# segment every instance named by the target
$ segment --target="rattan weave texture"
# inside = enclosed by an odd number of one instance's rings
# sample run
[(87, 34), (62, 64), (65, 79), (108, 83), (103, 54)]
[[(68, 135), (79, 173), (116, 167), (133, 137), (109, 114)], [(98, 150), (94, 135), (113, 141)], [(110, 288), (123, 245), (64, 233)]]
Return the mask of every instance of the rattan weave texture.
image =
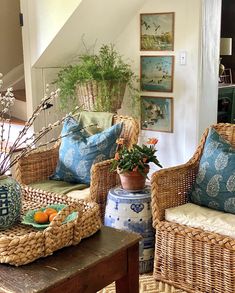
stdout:
[[(28, 184), (42, 180), (48, 179), (50, 175), (52, 175), (56, 167), (59, 151), (59, 145), (57, 144), (51, 148), (47, 150), (36, 150), (31, 153), (24, 158), (20, 159), (16, 167), (16, 180), (22, 184)], [(111, 160), (109, 160), (94, 164), (91, 171), (91, 177), (90, 194), (92, 199), (99, 204), (101, 212), (102, 218), (103, 218), (106, 203), (106, 199), (109, 189), (119, 184), (119, 177), (116, 172), (110, 172), (111, 164)], [(139, 125), (135, 119), (131, 117), (125, 116), (115, 115), (113, 120), (113, 124), (123, 122), (123, 128), (120, 136), (125, 139), (127, 146), (130, 147), (138, 141), (139, 129)]]
[[(209, 129), (206, 130), (196, 151), (192, 158), (185, 164), (171, 168), (163, 169), (154, 173), (151, 180), (152, 192), (152, 202), (153, 224), (156, 229), (156, 244), (154, 264), (154, 278), (161, 281), (171, 284), (188, 292), (221, 293), (235, 293), (235, 239), (223, 236), (215, 233), (211, 233), (200, 229), (196, 229), (170, 222), (164, 221), (165, 213), (165, 209), (183, 204), (187, 202), (187, 194), (192, 185), (195, 181), (199, 163)], [(235, 147), (235, 124), (221, 124), (212, 125), (219, 133)]]
[[(77, 84), (76, 89), (78, 100), (79, 105), (83, 105), (83, 109), (89, 111), (102, 111), (109, 110), (112, 112), (116, 113), (119, 108), (120, 110), (123, 99), (125, 92), (126, 87), (126, 83), (122, 82), (107, 81), (103, 82), (98, 82), (94, 80), (81, 84)], [(107, 91), (107, 95), (111, 95), (111, 97), (107, 96), (108, 97), (104, 97), (104, 91)], [(98, 106), (98, 110), (96, 109)]]
[[(56, 194), (43, 192), (42, 191), (33, 189), (26, 186), (22, 186), (22, 190), (23, 206), (22, 215), (30, 209), (34, 209), (44, 207), (50, 204), (59, 204), (63, 203), (68, 206), (61, 210), (47, 228), (43, 230), (38, 230), (30, 226), (23, 225), (19, 222), (11, 228), (4, 230), (0, 230), (0, 263), (7, 263), (18, 266), (29, 263), (40, 257), (44, 257), (63, 247), (77, 244), (84, 238), (90, 236), (100, 229), (101, 225), (101, 221), (99, 213), (99, 207), (95, 202), (79, 201), (75, 202), (65, 196), (63, 197)], [(73, 211), (78, 211), (78, 218), (69, 222), (63, 223), (64, 219)]]
[[(144, 274), (139, 276), (139, 293), (186, 293), (186, 292), (179, 289), (175, 288), (170, 285), (166, 284), (167, 283), (158, 282), (153, 278), (152, 274)], [(96, 293), (116, 293), (115, 287), (115, 283), (112, 283), (103, 289)]]

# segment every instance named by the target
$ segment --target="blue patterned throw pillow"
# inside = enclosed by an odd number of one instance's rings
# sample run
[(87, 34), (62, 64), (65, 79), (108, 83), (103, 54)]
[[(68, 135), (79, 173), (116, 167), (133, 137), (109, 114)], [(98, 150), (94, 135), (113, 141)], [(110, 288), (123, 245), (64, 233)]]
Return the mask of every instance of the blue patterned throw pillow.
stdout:
[(207, 137), (202, 156), (200, 161), (198, 173), (196, 177), (196, 181), (189, 195), (190, 201), (196, 204), (209, 207), (210, 208), (235, 214), (235, 149), (217, 133), (215, 129), (211, 128)]
[(116, 140), (120, 135), (122, 128), (122, 123), (116, 124), (109, 128), (101, 132), (88, 137), (87, 133), (82, 130), (78, 122), (70, 116), (64, 123), (61, 135), (63, 136), (59, 151), (59, 157), (54, 175), (50, 178), (56, 180), (61, 180), (72, 183), (79, 183), (90, 184), (90, 171), (93, 164), (114, 157), (116, 149)]

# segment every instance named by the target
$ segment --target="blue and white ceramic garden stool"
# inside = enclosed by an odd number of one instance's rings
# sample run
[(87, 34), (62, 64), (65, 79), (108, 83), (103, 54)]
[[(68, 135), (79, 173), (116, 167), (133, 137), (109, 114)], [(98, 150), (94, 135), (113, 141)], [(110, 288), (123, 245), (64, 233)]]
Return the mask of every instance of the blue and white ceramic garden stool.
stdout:
[(139, 233), (143, 237), (139, 244), (139, 269), (140, 273), (146, 273), (152, 271), (153, 267), (154, 251), (155, 231), (152, 227), (151, 198), (150, 188), (147, 187), (141, 191), (135, 192), (130, 192), (119, 187), (117, 187), (110, 190), (108, 194), (106, 207), (104, 225), (120, 229), (128, 230)]

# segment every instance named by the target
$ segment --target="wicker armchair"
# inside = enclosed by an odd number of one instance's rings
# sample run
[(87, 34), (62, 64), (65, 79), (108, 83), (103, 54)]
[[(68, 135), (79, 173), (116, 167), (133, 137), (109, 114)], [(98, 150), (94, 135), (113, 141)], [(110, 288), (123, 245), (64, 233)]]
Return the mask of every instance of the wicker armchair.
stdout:
[[(16, 175), (15, 173), (16, 180), (22, 184), (27, 185), (31, 183), (47, 179), (52, 175), (55, 169), (57, 163), (59, 151), (59, 147), (58, 144), (47, 150), (34, 151), (25, 157), (20, 159), (16, 167)], [(110, 173), (111, 160), (107, 160), (93, 165), (91, 171), (90, 198), (99, 204), (101, 212), (102, 218), (104, 213), (106, 201), (106, 197), (109, 189), (113, 187), (119, 183), (119, 178), (115, 172)], [(123, 122), (123, 127), (121, 135), (125, 140), (128, 147), (130, 147), (137, 142), (139, 133), (139, 126), (136, 120), (131, 117), (124, 116), (120, 116), (116, 115), (113, 120), (113, 124)]]
[[(185, 164), (176, 167), (164, 169), (154, 173), (151, 180), (152, 192), (152, 201), (153, 225), (156, 230), (156, 242), (153, 274), (155, 279), (171, 284), (188, 292), (235, 293), (235, 239), (217, 234), (181, 225), (171, 222), (165, 221), (165, 209), (178, 206), (187, 203), (187, 192), (194, 182), (198, 169), (199, 161), (201, 157), (208, 131), (208, 128), (203, 135), (200, 143), (193, 157)], [(227, 140), (235, 147), (235, 124), (217, 124), (212, 126)]]

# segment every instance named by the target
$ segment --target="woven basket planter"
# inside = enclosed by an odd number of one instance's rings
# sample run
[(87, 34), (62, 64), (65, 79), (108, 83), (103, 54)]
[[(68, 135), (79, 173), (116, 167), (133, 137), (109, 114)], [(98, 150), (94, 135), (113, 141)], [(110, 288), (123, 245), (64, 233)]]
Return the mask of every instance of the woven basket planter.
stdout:
[(120, 110), (123, 99), (125, 92), (126, 87), (126, 83), (118, 81), (90, 81), (83, 84), (77, 84), (76, 90), (77, 94), (78, 100), (79, 105), (83, 105), (83, 109), (88, 111), (111, 112), (116, 113), (119, 108)]

